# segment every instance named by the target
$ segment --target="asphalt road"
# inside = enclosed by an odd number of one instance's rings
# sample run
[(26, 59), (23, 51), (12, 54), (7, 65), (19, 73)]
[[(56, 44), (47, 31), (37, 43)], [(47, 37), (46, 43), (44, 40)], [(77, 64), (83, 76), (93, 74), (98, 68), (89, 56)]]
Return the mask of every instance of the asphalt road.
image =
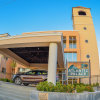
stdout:
[(9, 83), (0, 81), (0, 100), (30, 100), (31, 91), (34, 90), (36, 90), (36, 88), (32, 86), (22, 86), (16, 85), (13, 83)]

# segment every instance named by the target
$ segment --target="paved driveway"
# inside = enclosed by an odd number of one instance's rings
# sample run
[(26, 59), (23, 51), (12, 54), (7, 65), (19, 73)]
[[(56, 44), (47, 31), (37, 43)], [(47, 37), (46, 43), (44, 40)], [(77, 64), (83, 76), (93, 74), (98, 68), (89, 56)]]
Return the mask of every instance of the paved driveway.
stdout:
[(16, 85), (12, 83), (2, 82), (0, 80), (0, 100), (30, 100), (30, 95), (32, 90), (36, 90), (36, 88), (31, 86), (22, 86)]

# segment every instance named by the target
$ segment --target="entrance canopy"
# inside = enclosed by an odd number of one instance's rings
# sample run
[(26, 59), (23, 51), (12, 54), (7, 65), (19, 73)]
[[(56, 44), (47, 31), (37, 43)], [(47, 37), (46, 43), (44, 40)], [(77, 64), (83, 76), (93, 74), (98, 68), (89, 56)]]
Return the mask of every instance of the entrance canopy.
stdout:
[(43, 63), (43, 65), (47, 65), (48, 64), (49, 52), (49, 47), (50, 43), (56, 43), (57, 45), (57, 63), (58, 67), (62, 68), (63, 66), (64, 68), (64, 58), (63, 53), (64, 55), (63, 48), (63, 43), (62, 38), (63, 36), (61, 32), (56, 32), (54, 33), (33, 33), (20, 35), (14, 36), (4, 36), (4, 38), (1, 34), (0, 39), (0, 53), (8, 57), (13, 59), (18, 62), (26, 66), (31, 67), (41, 66)]

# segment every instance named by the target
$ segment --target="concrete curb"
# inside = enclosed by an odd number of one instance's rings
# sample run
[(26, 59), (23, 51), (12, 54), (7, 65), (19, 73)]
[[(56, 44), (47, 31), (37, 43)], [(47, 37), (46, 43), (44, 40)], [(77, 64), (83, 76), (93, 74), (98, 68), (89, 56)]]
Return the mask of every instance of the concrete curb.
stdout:
[(67, 93), (53, 92), (47, 92), (37, 91), (33, 91), (31, 92), (31, 96), (30, 100), (100, 100), (100, 91), (93, 92), (79, 93)]

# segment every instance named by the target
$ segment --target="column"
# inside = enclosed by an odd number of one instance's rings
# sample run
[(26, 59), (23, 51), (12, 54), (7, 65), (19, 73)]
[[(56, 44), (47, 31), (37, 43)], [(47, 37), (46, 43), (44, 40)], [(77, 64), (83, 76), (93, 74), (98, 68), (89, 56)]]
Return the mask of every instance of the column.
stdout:
[(56, 77), (57, 63), (57, 43), (50, 43), (49, 48), (49, 53), (48, 66), (48, 82), (53, 82), (51, 83), (56, 84)]

